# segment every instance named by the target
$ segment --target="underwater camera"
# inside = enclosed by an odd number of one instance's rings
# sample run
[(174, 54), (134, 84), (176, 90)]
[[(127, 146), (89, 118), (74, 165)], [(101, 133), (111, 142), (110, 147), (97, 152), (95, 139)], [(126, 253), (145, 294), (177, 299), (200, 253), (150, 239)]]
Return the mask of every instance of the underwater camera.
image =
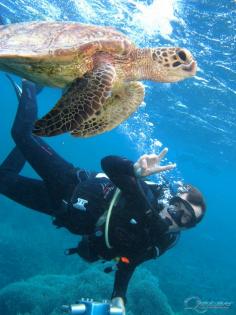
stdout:
[(122, 315), (122, 309), (118, 307), (114, 306), (112, 306), (112, 304), (107, 301), (97, 302), (92, 299), (82, 299), (77, 302), (79, 303), (68, 305), (64, 305), (63, 304), (62, 309), (66, 314), (73, 315)]

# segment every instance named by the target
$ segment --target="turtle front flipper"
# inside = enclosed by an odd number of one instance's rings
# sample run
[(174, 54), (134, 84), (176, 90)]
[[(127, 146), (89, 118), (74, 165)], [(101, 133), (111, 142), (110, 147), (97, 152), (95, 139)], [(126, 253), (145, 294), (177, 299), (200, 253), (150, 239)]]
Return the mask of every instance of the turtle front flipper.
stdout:
[(80, 129), (80, 126), (87, 126), (88, 121), (92, 121), (96, 122), (97, 118), (101, 115), (102, 107), (111, 94), (112, 87), (116, 74), (114, 67), (111, 64), (105, 63), (100, 65), (91, 72), (86, 74), (83, 78), (75, 80), (69, 88), (68, 90), (57, 103), (53, 109), (40, 120), (36, 121), (33, 132), (34, 135), (43, 136), (52, 136), (61, 134), (67, 132), (72, 132), (76, 129)]
[(79, 127), (71, 132), (72, 135), (78, 137), (88, 137), (108, 131), (112, 129), (117, 126), (131, 115), (137, 108), (142, 102), (144, 97), (144, 87), (142, 83), (136, 81), (134, 82), (124, 82), (123, 85), (116, 90), (113, 90), (111, 96), (107, 100), (100, 110), (100, 114), (96, 116), (91, 116), (87, 121), (80, 124)]

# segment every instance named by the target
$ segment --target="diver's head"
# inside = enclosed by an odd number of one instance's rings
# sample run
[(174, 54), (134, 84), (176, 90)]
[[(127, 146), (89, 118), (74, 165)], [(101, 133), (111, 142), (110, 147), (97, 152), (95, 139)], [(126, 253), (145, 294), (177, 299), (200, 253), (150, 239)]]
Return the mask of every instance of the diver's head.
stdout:
[(161, 211), (160, 215), (168, 222), (169, 228), (168, 232), (175, 232), (194, 227), (201, 221), (206, 211), (206, 205), (202, 193), (196, 188), (191, 185), (184, 185), (181, 189), (181, 191), (177, 193), (177, 195), (173, 197), (169, 200), (169, 204)]

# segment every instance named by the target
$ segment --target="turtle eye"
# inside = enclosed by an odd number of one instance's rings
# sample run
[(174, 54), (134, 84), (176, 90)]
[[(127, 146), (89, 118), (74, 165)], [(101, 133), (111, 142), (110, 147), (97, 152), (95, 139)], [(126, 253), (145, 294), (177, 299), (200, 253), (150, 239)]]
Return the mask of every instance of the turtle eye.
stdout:
[(178, 61), (173, 63), (173, 67), (176, 67), (182, 64)]
[(178, 55), (181, 60), (186, 61), (187, 59), (186, 53), (182, 50), (178, 51), (180, 52), (177, 52)]

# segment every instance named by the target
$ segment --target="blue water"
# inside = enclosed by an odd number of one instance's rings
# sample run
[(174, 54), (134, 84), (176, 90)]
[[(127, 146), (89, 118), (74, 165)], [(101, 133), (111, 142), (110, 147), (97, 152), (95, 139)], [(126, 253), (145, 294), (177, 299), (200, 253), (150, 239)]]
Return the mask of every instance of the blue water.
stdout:
[[(12, 22), (36, 20), (70, 20), (93, 24), (112, 25), (125, 33), (140, 47), (169, 45), (187, 47), (198, 61), (199, 70), (196, 77), (176, 84), (162, 84), (145, 82), (146, 92), (145, 103), (136, 113), (120, 126), (108, 133), (90, 139), (78, 139), (65, 135), (47, 140), (59, 153), (76, 165), (95, 170), (100, 169), (100, 160), (104, 155), (113, 154), (124, 155), (135, 161), (143, 153), (157, 152), (164, 146), (169, 147), (168, 162), (177, 162), (177, 169), (166, 175), (171, 182), (182, 181), (192, 183), (201, 189), (205, 194), (208, 206), (206, 218), (197, 228), (183, 233), (179, 244), (155, 262), (149, 262), (137, 271), (131, 283), (128, 298), (128, 315), (138, 315), (197, 314), (197, 310), (185, 310), (184, 300), (195, 296), (200, 297), (202, 301), (235, 302), (229, 309), (205, 309), (208, 314), (236, 314), (236, 247), (235, 218), (236, 203), (235, 198), (236, 160), (236, 49), (235, 45), (236, 13), (236, 2), (232, 0), (219, 1), (201, 0), (164, 0), (144, 1), (132, 0), (84, 1), (74, 0), (65, 1), (59, 0), (0, 0), (0, 14)], [(101, 265), (89, 266), (76, 257), (66, 258), (62, 255), (64, 249), (76, 244), (77, 238), (62, 230), (55, 230), (51, 225), (49, 219), (20, 206), (0, 196), (0, 309), (3, 302), (7, 300), (12, 314), (29, 312), (35, 315), (60, 314), (54, 309), (63, 302), (82, 295), (100, 298), (108, 298), (112, 288), (112, 275), (107, 276), (103, 274)], [(12, 89), (4, 74), (0, 73), (1, 104), (0, 109), (0, 159), (3, 160), (13, 146), (10, 130), (17, 106), (17, 101)], [(40, 115), (48, 111), (62, 94), (59, 90), (46, 88), (38, 98)], [(28, 176), (37, 176), (27, 165), (23, 173)]]

